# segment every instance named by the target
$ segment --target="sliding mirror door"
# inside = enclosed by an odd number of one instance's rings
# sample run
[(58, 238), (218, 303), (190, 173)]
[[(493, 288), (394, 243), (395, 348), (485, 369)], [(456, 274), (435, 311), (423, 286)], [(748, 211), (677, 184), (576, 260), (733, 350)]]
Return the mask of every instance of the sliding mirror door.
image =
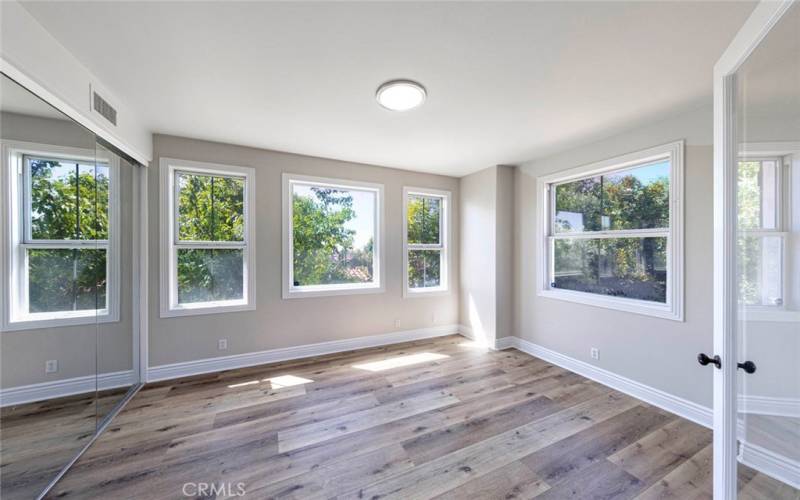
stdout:
[(0, 74), (0, 138), (2, 142), (2, 210), (0, 250), (2, 257), (2, 329), (0, 333), (0, 496), (5, 500), (35, 498), (92, 438), (97, 426), (97, 322), (103, 290), (103, 257), (100, 248), (105, 237), (98, 232), (97, 207), (103, 204), (103, 189), (98, 183), (94, 135), (8, 78)]

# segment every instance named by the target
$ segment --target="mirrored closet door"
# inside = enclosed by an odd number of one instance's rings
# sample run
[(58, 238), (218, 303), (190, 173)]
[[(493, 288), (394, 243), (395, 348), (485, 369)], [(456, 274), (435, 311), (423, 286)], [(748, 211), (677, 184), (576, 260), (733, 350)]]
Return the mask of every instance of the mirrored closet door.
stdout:
[(4, 75), (0, 79), (0, 139), (2, 143), (2, 217), (0, 221), (0, 255), (2, 259), (0, 358), (0, 496), (5, 500), (36, 498), (57, 479), (102, 430), (124, 400), (138, 387), (139, 377), (135, 361), (138, 314), (135, 298), (138, 288), (136, 243), (133, 236), (138, 217), (135, 193), (141, 167), (105, 145), (97, 136)]

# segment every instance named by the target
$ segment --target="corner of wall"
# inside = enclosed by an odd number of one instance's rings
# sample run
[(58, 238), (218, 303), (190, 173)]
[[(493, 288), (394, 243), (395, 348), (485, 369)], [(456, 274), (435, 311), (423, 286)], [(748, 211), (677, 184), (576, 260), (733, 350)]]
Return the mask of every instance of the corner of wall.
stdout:
[(493, 346), (497, 338), (513, 335), (513, 304), (514, 188), (514, 166), (493, 166), (461, 178), (460, 183), (461, 284), (459, 292), (460, 323), (468, 328), (477, 341)]

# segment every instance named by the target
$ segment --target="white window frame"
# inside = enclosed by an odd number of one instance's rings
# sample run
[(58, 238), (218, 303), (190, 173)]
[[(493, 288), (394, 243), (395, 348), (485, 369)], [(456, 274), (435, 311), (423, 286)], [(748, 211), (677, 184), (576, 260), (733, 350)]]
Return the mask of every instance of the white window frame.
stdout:
[[(538, 296), (678, 321), (684, 321), (684, 229), (683, 204), (684, 140), (662, 145), (537, 178), (538, 211), (537, 246), (539, 253), (537, 260), (537, 292)], [(553, 271), (553, 257), (551, 253), (553, 206), (555, 195), (554, 185), (584, 178), (632, 168), (660, 160), (670, 160), (670, 205), (669, 228), (665, 230), (630, 230), (598, 231), (564, 235), (571, 237), (610, 238), (631, 236), (640, 237), (644, 234), (667, 237), (667, 287), (665, 304), (636, 299), (616, 297), (570, 290), (552, 288), (550, 277)]]
[[(403, 276), (404, 281), (403, 294), (404, 298), (425, 297), (449, 294), (450, 253), (449, 248), (451, 238), (450, 234), (451, 222), (450, 218), (451, 192), (449, 191), (427, 188), (403, 187)], [(442, 205), (440, 216), (439, 228), (440, 242), (436, 244), (408, 244), (408, 200), (413, 195), (440, 198)], [(429, 287), (411, 288), (409, 284), (408, 259), (410, 250), (440, 250), (441, 256), (440, 285), (436, 287)]]
[[(119, 238), (119, 191), (117, 184), (119, 177), (119, 160), (114, 154), (107, 158), (97, 158), (95, 150), (19, 141), (2, 140), (2, 187), (3, 201), (0, 213), (4, 245), (0, 245), (0, 257), (2, 261), (2, 331), (11, 331), (117, 322), (119, 318), (120, 245)], [(109, 166), (109, 217), (108, 240), (77, 240), (73, 241), (59, 240), (28, 241), (30, 208), (27, 196), (29, 177), (23, 161), (26, 156), (32, 156), (85, 162), (91, 165), (103, 163)], [(27, 248), (106, 248), (106, 308), (38, 313), (27, 313)]]
[(796, 256), (799, 243), (793, 235), (800, 226), (800, 221), (794, 219), (793, 215), (800, 212), (800, 199), (793, 193), (800, 193), (800, 142), (755, 142), (740, 144), (737, 162), (752, 160), (775, 160), (779, 161), (776, 224), (776, 229), (745, 230), (741, 232), (755, 236), (773, 236), (782, 238), (782, 305), (765, 305), (761, 304), (741, 305), (738, 309), (739, 318), (749, 321), (795, 322), (800, 320), (800, 259)]
[[(170, 158), (160, 158), (160, 230), (161, 234), (160, 257), (160, 317), (174, 317), (256, 310), (256, 230), (255, 225), (256, 181), (254, 168), (193, 161)], [(244, 202), (244, 237), (242, 242), (178, 242), (177, 237), (177, 185), (175, 181), (177, 173), (184, 173), (215, 176), (240, 177), (245, 179)], [(177, 285), (177, 248), (243, 248), (243, 299), (179, 304)]]
[[(360, 294), (381, 293), (385, 292), (384, 225), (384, 184), (284, 173), (282, 177), (283, 205), (282, 216), (283, 220), (282, 227), (283, 252), (282, 257), (282, 295), (284, 299)], [(309, 185), (339, 189), (344, 189), (375, 192), (376, 198), (374, 219), (375, 221), (373, 247), (373, 270), (374, 278), (372, 283), (338, 284), (294, 287), (293, 270), (293, 207), (292, 198), (293, 188), (295, 184)]]

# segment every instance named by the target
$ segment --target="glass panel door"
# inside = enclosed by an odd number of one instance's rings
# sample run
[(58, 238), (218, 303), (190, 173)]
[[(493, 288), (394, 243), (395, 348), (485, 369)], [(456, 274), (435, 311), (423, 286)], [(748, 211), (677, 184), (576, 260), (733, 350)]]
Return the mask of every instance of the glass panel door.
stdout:
[(735, 325), (739, 368), (736, 377), (737, 397), (738, 485), (739, 498), (800, 499), (800, 417), (800, 4), (795, 4), (783, 16), (735, 73), (736, 159), (736, 236), (735, 259), (737, 321)]

